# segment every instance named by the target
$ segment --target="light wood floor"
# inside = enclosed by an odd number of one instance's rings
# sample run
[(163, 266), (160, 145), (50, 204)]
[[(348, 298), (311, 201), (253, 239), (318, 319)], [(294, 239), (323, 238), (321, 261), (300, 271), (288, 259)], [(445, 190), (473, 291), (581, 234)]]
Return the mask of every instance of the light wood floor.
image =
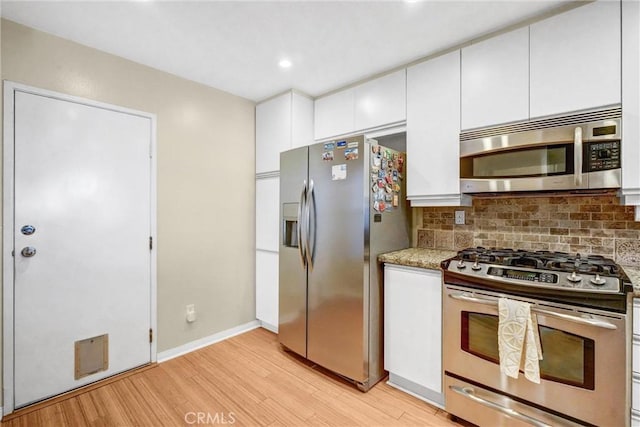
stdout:
[(310, 363), (281, 350), (275, 335), (263, 329), (257, 329), (225, 341), (160, 364), (154, 368), (143, 371), (88, 392), (2, 423), (2, 427), (35, 426), (171, 426), (190, 425), (289, 426), (461, 426), (449, 420), (444, 412), (381, 382), (367, 393), (361, 393), (351, 385), (314, 367)]

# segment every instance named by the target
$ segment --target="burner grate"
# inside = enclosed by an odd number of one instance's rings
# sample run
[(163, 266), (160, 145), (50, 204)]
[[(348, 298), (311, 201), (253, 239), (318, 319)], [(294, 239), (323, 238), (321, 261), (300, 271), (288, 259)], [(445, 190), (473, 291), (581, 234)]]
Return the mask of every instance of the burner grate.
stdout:
[(591, 273), (615, 277), (621, 277), (620, 267), (612, 260), (599, 255), (590, 255), (582, 256), (578, 254), (573, 255), (565, 252), (540, 250), (536, 251), (507, 248), (495, 248), (475, 247), (459, 251), (457, 258), (466, 261), (485, 263), (491, 263), (500, 265), (538, 269), (544, 269), (565, 272)]

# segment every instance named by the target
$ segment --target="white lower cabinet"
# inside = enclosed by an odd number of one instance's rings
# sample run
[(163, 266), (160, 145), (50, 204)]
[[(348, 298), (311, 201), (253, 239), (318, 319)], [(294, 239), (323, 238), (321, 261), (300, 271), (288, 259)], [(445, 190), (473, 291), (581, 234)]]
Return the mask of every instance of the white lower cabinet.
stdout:
[(278, 252), (260, 250), (256, 250), (256, 318), (261, 322), (263, 327), (277, 333), (278, 326), (279, 300), (279, 256)]
[(640, 298), (634, 298), (633, 309), (633, 328), (632, 351), (632, 355), (631, 402), (632, 406), (631, 417), (631, 425), (634, 426), (640, 427)]
[(384, 361), (385, 368), (389, 373), (389, 384), (393, 386), (423, 399), (439, 407), (444, 407), (444, 396), (442, 392), (442, 318), (441, 314), (442, 302), (442, 276), (440, 271), (385, 264), (384, 275)]

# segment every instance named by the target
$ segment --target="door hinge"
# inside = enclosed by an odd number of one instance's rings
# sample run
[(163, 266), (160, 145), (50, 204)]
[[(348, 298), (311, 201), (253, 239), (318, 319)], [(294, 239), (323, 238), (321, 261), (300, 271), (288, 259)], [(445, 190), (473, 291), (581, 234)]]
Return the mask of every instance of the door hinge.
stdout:
[(149, 238), (149, 249), (152, 250), (153, 248), (153, 239), (151, 235)]
[(153, 330), (151, 329), (149, 329), (149, 342), (152, 343), (153, 341)]

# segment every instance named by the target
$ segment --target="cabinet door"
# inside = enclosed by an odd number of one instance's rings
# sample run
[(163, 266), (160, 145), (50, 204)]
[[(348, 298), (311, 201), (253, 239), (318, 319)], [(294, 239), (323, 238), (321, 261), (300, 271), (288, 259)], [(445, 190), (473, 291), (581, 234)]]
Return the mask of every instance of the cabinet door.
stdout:
[[(624, 203), (629, 204), (640, 205), (640, 60), (640, 2), (624, 0), (622, 4), (622, 121), (622, 158), (624, 162), (622, 181), (622, 192)], [(636, 219), (640, 211), (636, 207)]]
[(291, 91), (282, 95), (257, 105), (256, 108), (256, 173), (275, 171), (279, 170), (279, 158), (280, 152), (291, 148)]
[(263, 322), (263, 326), (270, 330), (277, 332), (278, 324), (278, 311), (279, 307), (278, 290), (278, 278), (279, 268), (278, 253), (258, 250), (256, 252), (256, 318)]
[(256, 179), (256, 249), (272, 251), (277, 252), (279, 248), (279, 177), (274, 178)]
[(459, 197), (459, 143), (460, 121), (460, 51), (455, 51), (409, 68), (407, 70), (407, 154), (407, 196), (413, 205), (442, 204), (446, 200)]
[(351, 88), (315, 100), (314, 107), (314, 117), (315, 139), (321, 139), (353, 132), (355, 128), (354, 119), (354, 90)]
[(291, 142), (291, 148), (295, 148), (312, 144), (314, 141), (314, 130), (313, 126), (314, 114), (314, 103), (312, 99), (308, 97), (292, 91), (292, 104), (291, 113), (292, 117)]
[(441, 275), (439, 271), (403, 267), (386, 264), (384, 272), (384, 340), (385, 369), (394, 374), (438, 393), (442, 393), (441, 326), (441, 308), (442, 290)]
[(619, 103), (621, 96), (621, 26), (620, 3), (616, 1), (597, 1), (534, 24), (530, 26), (531, 90), (531, 118)]
[(369, 129), (403, 121), (406, 119), (406, 74), (404, 69), (365, 83), (355, 87), (355, 130)]
[(472, 45), (462, 49), (462, 129), (468, 129), (521, 120), (529, 119), (529, 28), (522, 28)]

